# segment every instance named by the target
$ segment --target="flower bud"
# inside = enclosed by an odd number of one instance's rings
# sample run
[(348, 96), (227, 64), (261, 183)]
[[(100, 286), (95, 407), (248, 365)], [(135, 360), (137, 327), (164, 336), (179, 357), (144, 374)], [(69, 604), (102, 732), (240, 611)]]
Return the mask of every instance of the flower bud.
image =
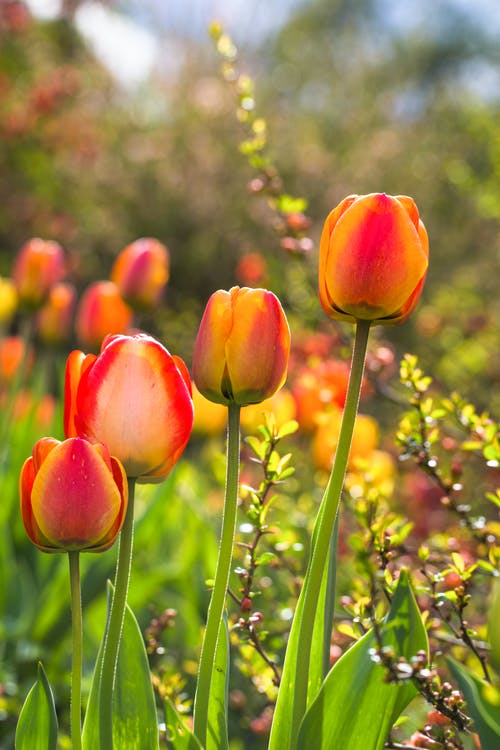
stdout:
[(53, 286), (50, 291), (47, 301), (39, 311), (37, 317), (37, 331), (40, 338), (44, 342), (51, 345), (63, 343), (69, 339), (72, 328), (74, 310), (76, 302), (76, 288), (71, 284), (62, 282)]
[(105, 338), (99, 355), (86, 355), (77, 349), (69, 355), (66, 367), (64, 415), (65, 435), (69, 437), (78, 435), (91, 441), (104, 442), (123, 464), (128, 477), (137, 478), (144, 482), (158, 482), (163, 480), (181, 455), (189, 437), (193, 421), (193, 411), (189, 375), (183, 360), (173, 356), (155, 339), (144, 334), (130, 336), (112, 336)]
[(320, 242), (319, 281), (319, 293), (321, 304), (328, 315), (336, 319), (350, 321), (362, 319), (381, 324), (394, 324), (403, 322), (415, 308), (422, 291), (428, 267), (428, 237), (414, 201), (406, 196), (393, 197), (383, 194), (370, 194), (362, 196), (352, 195), (343, 200), (327, 217)]
[(20, 478), (20, 498), (22, 519), (28, 536), (35, 545), (45, 552), (80, 551), (97, 552), (104, 551), (113, 544), (122, 526), (127, 506), (128, 490), (124, 469), (118, 460), (110, 456), (107, 447), (101, 444), (92, 444), (80, 438), (72, 438), (61, 442), (53, 438), (43, 438), (35, 444), (32, 456), (24, 463)]
[(118, 256), (111, 271), (111, 279), (116, 285), (121, 295), (131, 306), (141, 309), (153, 308), (158, 304), (169, 278), (169, 256), (167, 248), (155, 238), (140, 238), (123, 249)]
[(20, 306), (27, 308), (35, 309), (41, 306), (47, 297), (52, 286), (63, 279), (66, 273), (66, 264), (62, 247), (56, 242), (34, 238), (24, 244), (16, 258), (13, 270), (13, 280), (16, 287)]
[(116, 285), (110, 281), (98, 281), (89, 285), (82, 296), (77, 311), (75, 324), (77, 337), (80, 343), (87, 348), (95, 350), (99, 349), (104, 338), (108, 335), (127, 333), (132, 324), (133, 314), (131, 309), (122, 298)]
[(214, 402), (228, 404), (232, 402), (243, 406), (260, 402), (269, 397), (282, 387), (286, 379), (290, 345), (290, 333), (287, 321), (280, 303), (276, 296), (267, 290), (234, 287), (229, 291), (219, 290), (212, 295), (205, 310), (196, 339), (193, 362), (193, 374), (195, 383), (202, 394)]

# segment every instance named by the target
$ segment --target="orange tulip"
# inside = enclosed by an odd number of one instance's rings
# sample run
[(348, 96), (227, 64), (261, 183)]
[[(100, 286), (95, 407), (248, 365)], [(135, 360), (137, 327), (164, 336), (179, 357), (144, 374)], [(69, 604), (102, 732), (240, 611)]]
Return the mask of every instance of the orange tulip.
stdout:
[(74, 310), (76, 302), (76, 290), (72, 284), (62, 282), (53, 286), (50, 291), (48, 299), (38, 313), (37, 318), (37, 328), (38, 334), (41, 340), (48, 344), (58, 344), (66, 341), (70, 336), (72, 327)]
[(155, 238), (141, 238), (124, 248), (119, 254), (113, 266), (111, 273), (111, 279), (117, 286), (122, 297), (132, 306), (141, 309), (151, 308), (158, 304), (169, 278), (169, 256), (167, 248)]
[(314, 367), (306, 367), (298, 376), (293, 387), (293, 393), (297, 407), (297, 419), (301, 428), (310, 433), (315, 429), (319, 417), (324, 411), (332, 406), (343, 408), (345, 404), (350, 368), (345, 361), (330, 359), (319, 363)]
[(370, 194), (363, 196), (352, 195), (343, 200), (327, 217), (320, 242), (319, 281), (319, 292), (321, 304), (329, 316), (340, 320), (353, 321), (364, 319), (380, 324), (394, 324), (403, 322), (414, 309), (421, 295), (428, 267), (428, 237), (414, 201), (406, 196), (393, 197), (383, 194)]
[(161, 482), (179, 458), (189, 438), (193, 421), (193, 411), (189, 375), (183, 360), (172, 356), (156, 339), (144, 334), (130, 336), (119, 335), (107, 337), (98, 356), (75, 350), (69, 355), (66, 368), (64, 420), (65, 433), (67, 437), (78, 435), (92, 441), (105, 443), (124, 465), (127, 476), (149, 482)]
[(194, 415), (193, 432), (200, 435), (216, 435), (222, 432), (226, 429), (227, 421), (227, 410), (223, 405), (210, 401), (203, 396), (193, 384), (193, 397)]
[(16, 258), (13, 270), (13, 280), (16, 287), (20, 305), (32, 309), (40, 307), (48, 296), (50, 288), (64, 277), (66, 273), (66, 264), (63, 249), (57, 242), (34, 238), (24, 244)]
[(14, 335), (4, 338), (0, 343), (0, 383), (12, 383), (19, 376), (26, 376), (30, 371), (33, 365), (34, 359), (34, 353), (32, 349), (21, 336)]
[(127, 333), (132, 324), (133, 314), (131, 309), (122, 298), (116, 285), (110, 281), (98, 281), (91, 284), (83, 294), (76, 315), (76, 331), (79, 342), (84, 346), (98, 351), (104, 338), (108, 335)]
[(193, 376), (198, 389), (207, 398), (218, 403), (228, 404), (232, 402), (242, 406), (263, 401), (281, 388), (286, 379), (290, 345), (290, 333), (287, 321), (280, 303), (276, 296), (267, 290), (234, 287), (229, 291), (219, 290), (210, 297), (196, 338), (193, 362)]
[(25, 461), (20, 475), (20, 498), (22, 519), (28, 536), (35, 545), (45, 552), (79, 551), (98, 552), (106, 550), (113, 544), (122, 526), (127, 506), (128, 490), (125, 472), (119, 461), (110, 455), (106, 446), (99, 444), (92, 445), (84, 439), (72, 438), (61, 442), (53, 438), (43, 438), (35, 444), (32, 456)]
[[(313, 459), (315, 466), (330, 472), (335, 454), (342, 420), (342, 411), (336, 407), (327, 412), (323, 413), (320, 418), (312, 443)], [(377, 423), (375, 419), (367, 415), (357, 414), (349, 455), (348, 469), (352, 470), (360, 459), (366, 459), (378, 445), (379, 436)]]

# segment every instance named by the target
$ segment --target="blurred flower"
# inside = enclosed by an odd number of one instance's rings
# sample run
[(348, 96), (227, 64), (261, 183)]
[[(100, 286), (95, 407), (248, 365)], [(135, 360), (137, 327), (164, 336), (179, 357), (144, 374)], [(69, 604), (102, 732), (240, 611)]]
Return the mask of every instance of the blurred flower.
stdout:
[(77, 436), (106, 444), (113, 455), (117, 456), (124, 466), (128, 476), (150, 482), (162, 481), (179, 458), (189, 438), (193, 421), (193, 410), (189, 375), (183, 360), (172, 356), (156, 339), (144, 334), (131, 336), (117, 335), (104, 339), (100, 355), (86, 355), (77, 349), (70, 354), (66, 366), (64, 420), (66, 437)]
[(201, 394), (193, 383), (193, 397), (194, 415), (193, 432), (202, 435), (215, 435), (224, 431), (227, 423), (227, 409), (221, 404), (215, 403), (207, 399)]
[(330, 359), (320, 363), (314, 367), (306, 367), (297, 377), (293, 386), (292, 390), (297, 406), (297, 419), (301, 429), (310, 432), (315, 429), (320, 415), (331, 406), (343, 408), (346, 398), (350, 369), (348, 363), (341, 360)]
[(127, 507), (128, 491), (125, 473), (119, 461), (110, 455), (105, 445), (92, 444), (80, 438), (72, 438), (61, 442), (53, 438), (43, 438), (35, 444), (32, 456), (26, 460), (21, 471), (20, 482), (21, 515), (28, 536), (35, 545), (45, 552), (78, 551), (98, 552), (106, 550), (113, 544), (121, 528)]
[(296, 407), (295, 400), (291, 392), (285, 388), (282, 389), (269, 398), (258, 404), (249, 405), (244, 407), (241, 412), (241, 426), (244, 431), (248, 433), (256, 433), (259, 426), (264, 423), (264, 413), (269, 412), (273, 413), (276, 421), (276, 425), (278, 429), (288, 422), (295, 419), (296, 415)]
[(393, 197), (383, 194), (370, 194), (362, 196), (352, 195), (343, 200), (327, 217), (320, 242), (319, 281), (320, 300), (324, 309), (331, 317), (352, 322), (358, 319), (370, 320), (379, 324), (393, 324), (403, 322), (415, 308), (422, 291), (428, 267), (428, 237), (414, 201), (406, 196)]
[(66, 274), (66, 263), (62, 247), (56, 242), (34, 238), (25, 243), (15, 259), (13, 271), (13, 280), (16, 287), (20, 306), (32, 309), (40, 307), (47, 298), (52, 286), (63, 279)]
[(110, 281), (98, 281), (89, 285), (82, 296), (77, 310), (75, 323), (77, 338), (82, 345), (93, 350), (99, 349), (104, 338), (108, 335), (127, 333), (132, 324), (133, 314), (131, 309), (122, 298), (116, 285)]
[(46, 343), (52, 345), (62, 343), (68, 340), (72, 331), (73, 316), (76, 303), (76, 289), (72, 284), (61, 282), (51, 288), (48, 299), (38, 313), (37, 318), (37, 329), (40, 339)]
[(8, 324), (12, 318), (17, 308), (17, 292), (14, 284), (11, 279), (0, 277), (0, 325)]
[[(51, 394), (35, 395), (28, 389), (22, 389), (15, 395), (12, 407), (12, 417), (15, 421), (26, 420), (32, 416), (35, 428), (42, 433), (47, 433), (53, 425), (56, 409), (56, 400)], [(4, 406), (4, 399), (1, 400), (2, 406)]]
[(376, 486), (387, 498), (391, 495), (394, 487), (395, 469), (395, 465), (394, 460), (390, 453), (378, 449), (374, 449), (362, 457), (355, 454), (350, 462), (350, 471), (346, 481), (346, 486), (348, 490), (355, 485), (362, 485)]
[[(316, 468), (330, 472), (339, 436), (342, 418), (342, 409), (334, 408), (322, 414), (318, 422), (317, 428), (312, 441), (313, 460)], [(348, 469), (352, 470), (356, 465), (357, 459), (365, 459), (369, 457), (378, 445), (379, 435), (377, 422), (374, 418), (359, 413), (356, 418), (349, 456)]]
[(243, 285), (252, 287), (259, 286), (266, 283), (268, 275), (267, 263), (265, 259), (260, 253), (252, 252), (242, 256), (238, 262), (235, 273), (237, 280)]
[(219, 290), (210, 297), (196, 338), (193, 362), (193, 375), (196, 384), (201, 393), (212, 401), (225, 404), (233, 402), (242, 406), (263, 401), (282, 387), (286, 378), (290, 344), (290, 333), (287, 321), (280, 303), (276, 296), (267, 290), (234, 287), (229, 291)]
[[(32, 367), (34, 358), (33, 352), (22, 337), (17, 335), (7, 337), (0, 341), (0, 381), (3, 383), (12, 383), (18, 374), (26, 375)], [(23, 372), (19, 373), (21, 367)]]
[(123, 249), (118, 255), (111, 271), (111, 279), (116, 285), (123, 298), (132, 306), (141, 309), (146, 309), (154, 307), (159, 303), (163, 292), (169, 278), (169, 256), (167, 248), (159, 241), (153, 238), (142, 238), (135, 241)]

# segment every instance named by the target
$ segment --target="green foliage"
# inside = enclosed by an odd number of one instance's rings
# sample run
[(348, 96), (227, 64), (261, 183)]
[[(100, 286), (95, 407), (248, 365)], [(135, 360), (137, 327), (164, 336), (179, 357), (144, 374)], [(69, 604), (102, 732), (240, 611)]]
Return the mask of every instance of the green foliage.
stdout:
[(341, 746), (347, 750), (380, 750), (384, 747), (388, 733), (402, 712), (417, 692), (417, 688), (406, 680), (394, 685), (384, 681), (384, 673), (378, 665), (381, 651), (392, 651), (396, 660), (400, 655), (409, 660), (420, 651), (426, 652), (428, 648), (426, 632), (420, 613), (411, 590), (406, 572), (402, 571), (387, 620), (381, 627), (378, 638), (370, 631), (345, 653), (329, 673), (317, 696), (306, 713), (299, 732), (298, 747), (316, 747), (320, 750)]
[(41, 663), (39, 663), (37, 680), (28, 695), (21, 711), (16, 731), (15, 746), (16, 750), (56, 750), (57, 744), (58, 724), (52, 691)]

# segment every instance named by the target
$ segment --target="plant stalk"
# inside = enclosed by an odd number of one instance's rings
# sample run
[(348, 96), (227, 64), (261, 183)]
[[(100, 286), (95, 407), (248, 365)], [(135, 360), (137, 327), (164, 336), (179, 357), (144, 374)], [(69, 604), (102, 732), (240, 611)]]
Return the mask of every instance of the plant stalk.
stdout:
[(79, 551), (68, 551), (70, 578), (72, 624), (72, 665), (71, 688), (70, 717), (71, 738), (73, 750), (81, 750), (82, 746), (81, 733), (81, 690), (82, 668), (82, 611), (80, 578)]

